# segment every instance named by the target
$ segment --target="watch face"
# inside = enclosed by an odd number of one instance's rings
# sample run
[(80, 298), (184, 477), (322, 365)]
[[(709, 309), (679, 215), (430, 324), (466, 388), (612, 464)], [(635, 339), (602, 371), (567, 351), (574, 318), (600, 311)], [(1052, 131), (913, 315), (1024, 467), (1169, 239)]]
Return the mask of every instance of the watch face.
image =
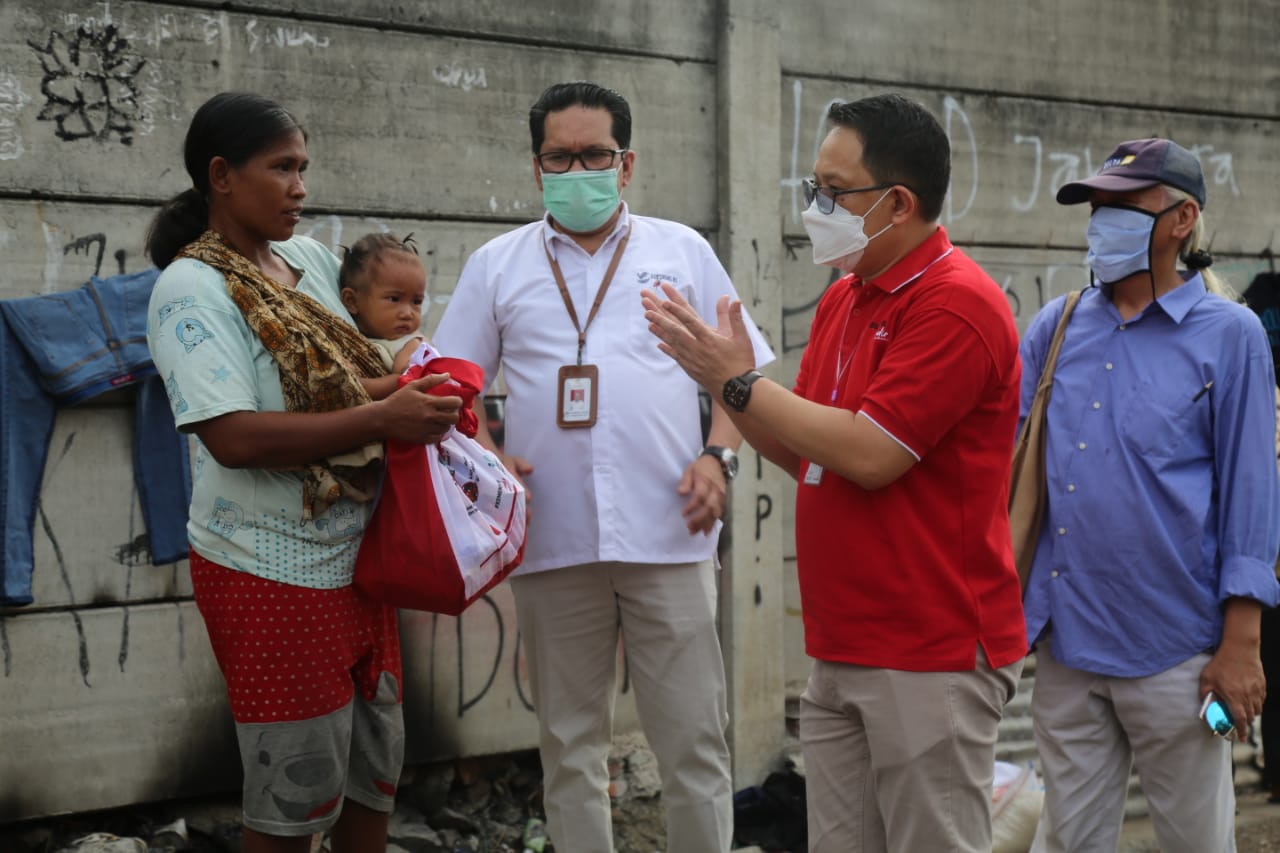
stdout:
[(749, 399), (751, 386), (740, 377), (734, 377), (725, 383), (722, 393), (725, 403), (736, 411), (743, 411)]

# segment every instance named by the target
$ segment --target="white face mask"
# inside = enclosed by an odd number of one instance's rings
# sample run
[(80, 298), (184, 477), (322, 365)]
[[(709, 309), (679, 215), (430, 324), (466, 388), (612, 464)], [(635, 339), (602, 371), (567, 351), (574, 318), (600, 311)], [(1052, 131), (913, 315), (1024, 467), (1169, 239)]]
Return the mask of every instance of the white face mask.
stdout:
[[(824, 214), (816, 209), (817, 198), (802, 213), (802, 221), (813, 247), (813, 259), (815, 264), (832, 266), (846, 273), (852, 272), (870, 241), (892, 228), (892, 221), (870, 238), (864, 233), (865, 217), (853, 214), (837, 203), (831, 214)], [(866, 213), (871, 213), (892, 190), (888, 188)]]

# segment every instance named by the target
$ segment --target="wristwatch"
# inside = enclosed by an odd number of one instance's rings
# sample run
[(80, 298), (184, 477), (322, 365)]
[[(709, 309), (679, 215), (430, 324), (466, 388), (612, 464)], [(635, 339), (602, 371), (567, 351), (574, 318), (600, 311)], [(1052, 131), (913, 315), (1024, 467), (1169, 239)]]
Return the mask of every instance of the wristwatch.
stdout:
[(757, 370), (753, 369), (741, 375), (732, 378), (725, 383), (722, 390), (722, 396), (725, 404), (734, 410), (740, 412), (744, 411), (750, 399), (750, 386), (759, 379), (763, 378), (763, 374)]
[(720, 446), (709, 445), (702, 450), (702, 454), (714, 457), (718, 460), (721, 466), (726, 482), (734, 481), (739, 469), (739, 460), (737, 454), (731, 449)]

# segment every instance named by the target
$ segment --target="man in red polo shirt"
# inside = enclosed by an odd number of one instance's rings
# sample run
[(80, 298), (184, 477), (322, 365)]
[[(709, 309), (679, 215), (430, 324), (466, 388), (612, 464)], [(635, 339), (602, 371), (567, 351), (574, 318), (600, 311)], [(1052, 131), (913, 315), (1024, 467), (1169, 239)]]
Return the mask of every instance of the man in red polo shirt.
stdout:
[(889, 94), (833, 106), (812, 177), (805, 182), (805, 223), (817, 261), (848, 273), (829, 288), (819, 304), (794, 389), (775, 384), (755, 371), (739, 303), (721, 299), (718, 330), (705, 325), (672, 288), (643, 296), (646, 316), (665, 350), (703, 387), (722, 396), (747, 441), (797, 480), (796, 543), (807, 652), (816, 661), (801, 702), (800, 734), (806, 763), (810, 853), (873, 851), (990, 851), (990, 800), (997, 729), (1003, 707), (1013, 695), (1027, 646), (1007, 516), (1009, 472), (1019, 404), (1018, 340), (1009, 305), (999, 286), (951, 243), (937, 220), (949, 184), (950, 150), (945, 132), (920, 104)]

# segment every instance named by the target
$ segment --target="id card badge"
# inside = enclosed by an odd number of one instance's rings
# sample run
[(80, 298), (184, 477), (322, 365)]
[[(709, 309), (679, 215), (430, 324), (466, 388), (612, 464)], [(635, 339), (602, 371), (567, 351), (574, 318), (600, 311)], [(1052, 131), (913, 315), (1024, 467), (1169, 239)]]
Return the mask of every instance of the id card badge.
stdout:
[(596, 424), (598, 387), (598, 369), (596, 365), (561, 366), (558, 373), (557, 425), (562, 428), (585, 428)]
[(810, 461), (807, 465), (806, 471), (802, 482), (807, 485), (819, 485), (821, 482), (823, 471), (822, 467)]

